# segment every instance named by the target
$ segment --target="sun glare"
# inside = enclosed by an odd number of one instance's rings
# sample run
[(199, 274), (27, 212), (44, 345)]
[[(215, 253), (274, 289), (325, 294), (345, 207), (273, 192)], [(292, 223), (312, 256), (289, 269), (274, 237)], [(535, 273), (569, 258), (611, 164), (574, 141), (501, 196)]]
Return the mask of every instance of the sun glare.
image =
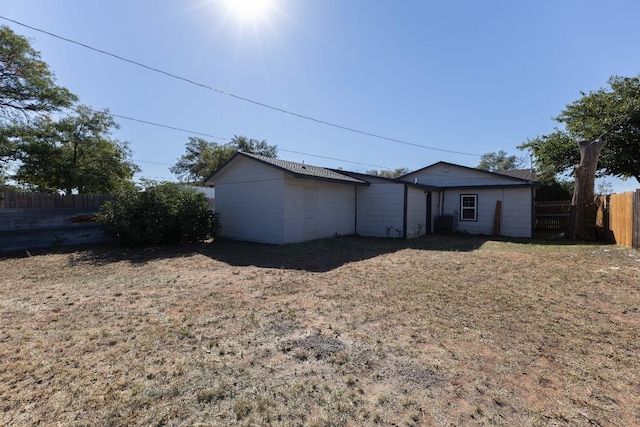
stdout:
[(246, 20), (255, 21), (256, 19), (265, 18), (271, 8), (273, 7), (272, 0), (226, 0), (227, 6), (230, 13), (240, 20)]

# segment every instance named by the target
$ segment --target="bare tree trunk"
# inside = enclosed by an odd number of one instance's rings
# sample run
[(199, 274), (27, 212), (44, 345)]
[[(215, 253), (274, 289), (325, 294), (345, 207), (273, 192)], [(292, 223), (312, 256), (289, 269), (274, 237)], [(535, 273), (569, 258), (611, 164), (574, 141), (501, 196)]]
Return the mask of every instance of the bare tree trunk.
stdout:
[(595, 240), (596, 236), (596, 223), (597, 205), (595, 199), (594, 189), (595, 181), (595, 174), (600, 153), (606, 142), (602, 140), (595, 140), (593, 141), (583, 141), (579, 142), (580, 155), (580, 164), (574, 167), (574, 171), (575, 183), (571, 209), (571, 216), (567, 232), (567, 237), (572, 239), (591, 240)]

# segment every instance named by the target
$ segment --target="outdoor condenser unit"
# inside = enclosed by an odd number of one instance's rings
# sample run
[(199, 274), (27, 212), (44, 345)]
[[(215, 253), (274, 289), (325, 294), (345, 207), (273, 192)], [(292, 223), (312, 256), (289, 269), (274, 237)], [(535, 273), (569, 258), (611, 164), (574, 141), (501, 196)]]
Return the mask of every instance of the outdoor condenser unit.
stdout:
[(456, 217), (453, 215), (442, 215), (436, 218), (435, 228), (437, 233), (452, 233), (456, 232)]

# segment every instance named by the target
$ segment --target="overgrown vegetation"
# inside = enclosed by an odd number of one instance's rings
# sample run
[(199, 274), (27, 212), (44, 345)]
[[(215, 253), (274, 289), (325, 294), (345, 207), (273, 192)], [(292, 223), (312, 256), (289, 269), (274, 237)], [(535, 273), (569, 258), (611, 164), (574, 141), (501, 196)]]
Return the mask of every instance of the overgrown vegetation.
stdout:
[(0, 424), (16, 426), (46, 425), (299, 426), (461, 426), (472, 425), (551, 426), (640, 425), (640, 256), (637, 251), (611, 246), (571, 244), (568, 240), (528, 242), (488, 241), (477, 238), (433, 236), (418, 240), (340, 238), (286, 246), (272, 246), (226, 241), (194, 246), (89, 250), (0, 260), (3, 278), (0, 288), (0, 403)]
[(101, 209), (100, 221), (108, 225), (110, 233), (128, 245), (172, 244), (201, 242), (217, 236), (220, 230), (219, 216), (209, 209), (207, 200), (204, 194), (192, 188), (178, 184), (166, 182), (162, 183), (146, 182), (142, 188), (136, 188), (132, 187), (121, 192), (114, 201), (105, 203)]

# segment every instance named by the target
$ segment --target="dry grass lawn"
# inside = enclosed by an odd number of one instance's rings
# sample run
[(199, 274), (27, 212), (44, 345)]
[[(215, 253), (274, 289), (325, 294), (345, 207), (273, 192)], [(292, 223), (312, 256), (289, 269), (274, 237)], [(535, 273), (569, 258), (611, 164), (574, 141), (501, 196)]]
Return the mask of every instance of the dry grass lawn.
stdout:
[(0, 259), (0, 425), (147, 425), (336, 426), (389, 425), (640, 426), (640, 252), (614, 246), (573, 245), (555, 241), (511, 242), (468, 237), (436, 236), (412, 242), (348, 237), (280, 247), (225, 241), (178, 248), (129, 249), (94, 247)]

